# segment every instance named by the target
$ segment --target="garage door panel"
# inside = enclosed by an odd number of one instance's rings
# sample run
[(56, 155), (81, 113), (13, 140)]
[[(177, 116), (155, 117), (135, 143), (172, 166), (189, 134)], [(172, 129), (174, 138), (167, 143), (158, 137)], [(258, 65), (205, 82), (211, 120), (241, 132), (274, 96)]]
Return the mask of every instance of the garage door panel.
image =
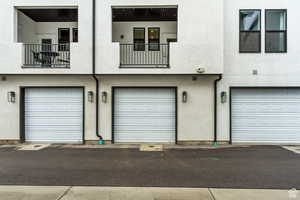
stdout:
[(257, 127), (261, 126), (264, 127), (269, 126), (267, 125), (274, 127), (287, 126), (289, 127), (294, 125), (292, 124), (297, 124), (299, 121), (299, 117), (293, 118), (295, 117), (277, 117), (275, 114), (274, 116), (268, 117), (261, 116), (257, 117), (253, 116), (254, 117), (240, 116), (238, 117), (240, 118), (233, 118), (234, 123), (233, 124), (238, 126), (239, 125), (255, 126)]
[[(255, 114), (255, 115), (260, 113), (263, 114), (273, 114), (271, 113), (278, 115), (278, 114), (282, 115), (297, 114), (300, 110), (300, 109), (299, 105), (290, 105), (289, 102), (284, 102), (280, 104), (275, 104), (271, 105), (265, 104), (258, 105), (259, 103), (257, 102), (249, 104), (250, 103), (245, 103), (238, 105), (239, 104), (235, 104), (235, 108), (233, 108), (233, 111), (244, 111), (243, 113), (237, 113), (240, 114), (245, 114), (244, 112), (247, 112), (247, 114)], [(286, 105), (283, 107), (284, 103)], [(247, 105), (247, 107), (244, 106)]]
[(232, 138), (233, 142), (240, 142), (271, 143), (300, 143), (300, 89), (267, 89), (258, 88), (254, 89), (233, 89), (232, 92)]
[(163, 88), (165, 89), (155, 88), (153, 89), (125, 88), (115, 90), (114, 109), (114, 129), (115, 141), (120, 143), (125, 142), (132, 143), (149, 142), (158, 143), (156, 142), (169, 143), (175, 143), (176, 110), (175, 101), (176, 103), (175, 89), (171, 89)]
[(149, 114), (149, 116), (145, 116), (145, 112), (144, 115), (140, 115), (132, 116), (132, 115), (128, 117), (125, 115), (120, 116), (120, 115), (115, 116), (117, 120), (115, 121), (117, 125), (124, 124), (128, 124), (126, 125), (134, 124), (132, 125), (145, 124), (153, 124), (169, 126), (170, 125), (166, 125), (166, 123), (172, 123), (173, 125), (174, 120), (172, 119), (176, 116), (170, 115), (161, 116), (157, 115), (153, 115)]
[[(70, 141), (81, 139), (81, 137), (75, 132), (74, 132), (70, 134), (69, 132), (71, 131), (67, 130), (60, 130), (44, 129), (40, 129), (38, 130), (32, 129), (31, 131), (31, 135), (34, 141), (35, 140), (41, 140), (45, 141), (50, 140), (48, 141), (55, 140), (57, 141), (61, 139), (68, 140), (72, 140)], [(46, 133), (50, 134), (54, 134), (56, 135), (55, 139), (54, 137), (45, 137), (39, 133), (42, 130)], [(68, 137), (66, 137), (66, 134), (68, 134)]]
[(27, 88), (25, 91), (25, 140), (31, 142), (45, 142), (50, 143), (54, 142), (63, 143), (82, 143), (83, 139), (82, 137), (83, 127), (83, 89), (75, 88)]
[[(75, 112), (81, 111), (83, 110), (79, 108), (77, 108), (83, 104), (69, 105), (58, 105), (58, 103), (52, 105), (45, 102), (44, 105), (32, 105), (27, 105), (27, 107), (25, 111), (30, 111), (30, 113), (29, 114), (34, 112), (38, 112), (49, 111), (50, 113), (53, 112), (64, 113), (65, 109), (66, 110), (70, 112)], [(47, 105), (46, 109), (44, 106), (46, 103)]]
[(121, 103), (116, 104), (114, 104), (120, 108), (120, 113), (118, 114), (124, 114), (124, 112), (127, 113), (130, 111), (134, 110), (138, 112), (142, 113), (145, 111), (150, 111), (154, 113), (156, 112), (160, 113), (163, 111), (169, 114), (169, 113), (173, 113), (175, 109), (174, 108), (173, 106), (175, 102), (174, 101), (170, 101), (167, 103), (156, 103), (140, 104), (136, 104), (131, 102), (129, 103), (125, 103), (119, 104)]

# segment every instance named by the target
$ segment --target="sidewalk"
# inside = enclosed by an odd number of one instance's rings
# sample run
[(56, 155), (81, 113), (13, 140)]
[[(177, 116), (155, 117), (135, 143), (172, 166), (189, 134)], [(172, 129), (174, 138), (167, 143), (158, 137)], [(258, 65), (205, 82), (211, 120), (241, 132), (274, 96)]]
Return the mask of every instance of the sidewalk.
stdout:
[(289, 200), (289, 192), (286, 190), (252, 190), (230, 189), (211, 189), (207, 188), (203, 189), (189, 188), (131, 188), (109, 187), (49, 187), (9, 186), (0, 186), (0, 194), (1, 200), (79, 200), (242, 200)]

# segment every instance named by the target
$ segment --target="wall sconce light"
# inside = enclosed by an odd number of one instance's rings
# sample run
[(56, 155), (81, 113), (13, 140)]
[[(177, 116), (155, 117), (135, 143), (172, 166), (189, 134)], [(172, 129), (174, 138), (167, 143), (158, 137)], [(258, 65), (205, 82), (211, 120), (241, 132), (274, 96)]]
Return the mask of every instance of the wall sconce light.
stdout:
[(183, 92), (182, 93), (182, 102), (185, 103), (188, 101), (188, 95), (186, 91), (185, 91)]
[(8, 91), (8, 102), (11, 103), (15, 103), (16, 101), (16, 93), (14, 91), (10, 91), (9, 93)]
[(102, 101), (103, 103), (107, 103), (107, 95), (108, 97), (107, 92), (102, 92)]
[(221, 91), (221, 103), (226, 103), (227, 101), (227, 92), (223, 91), (222, 93)]
[(88, 101), (91, 103), (95, 102), (94, 101), (94, 92), (92, 91), (88, 91)]

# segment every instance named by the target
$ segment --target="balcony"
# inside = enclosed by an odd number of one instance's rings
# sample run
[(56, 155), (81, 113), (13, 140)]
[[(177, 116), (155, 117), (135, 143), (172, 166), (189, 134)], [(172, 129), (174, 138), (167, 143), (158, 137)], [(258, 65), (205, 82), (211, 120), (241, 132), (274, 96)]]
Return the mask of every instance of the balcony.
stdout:
[(141, 44), (138, 43), (134, 44), (120, 44), (120, 67), (133, 68), (138, 67), (142, 67), (149, 68), (147, 67), (158, 68), (168, 68), (170, 63), (169, 60), (169, 44)]
[(18, 17), (17, 24), (18, 29), (17, 30), (18, 43), (22, 43), (22, 68), (70, 68), (71, 58), (71, 52), (74, 48), (73, 44), (78, 43), (78, 8), (39, 8), (35, 9), (31, 8), (22, 8), (17, 10)]
[(170, 44), (172, 42), (177, 42), (177, 6), (170, 6), (168, 7), (148, 7), (139, 8), (121, 7), (114, 7), (112, 10), (113, 14), (112, 23), (112, 43), (119, 43), (120, 55), (120, 68), (170, 68)]
[(70, 44), (23, 44), (24, 58), (24, 62), (23, 67), (42, 68), (69, 68), (70, 66)]

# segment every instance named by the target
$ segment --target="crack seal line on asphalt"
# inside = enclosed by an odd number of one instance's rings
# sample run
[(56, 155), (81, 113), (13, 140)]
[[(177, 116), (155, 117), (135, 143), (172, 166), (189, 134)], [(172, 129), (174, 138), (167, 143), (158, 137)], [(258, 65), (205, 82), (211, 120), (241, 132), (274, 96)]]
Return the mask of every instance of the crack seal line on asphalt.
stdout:
[(208, 188), (208, 190), (213, 200), (217, 200), (216, 199), (212, 191), (211, 192), (211, 188)]
[(68, 195), (68, 193), (72, 188), (72, 186), (71, 186), (68, 188), (67, 189), (63, 194), (59, 196), (56, 200), (61, 200), (67, 193)]

